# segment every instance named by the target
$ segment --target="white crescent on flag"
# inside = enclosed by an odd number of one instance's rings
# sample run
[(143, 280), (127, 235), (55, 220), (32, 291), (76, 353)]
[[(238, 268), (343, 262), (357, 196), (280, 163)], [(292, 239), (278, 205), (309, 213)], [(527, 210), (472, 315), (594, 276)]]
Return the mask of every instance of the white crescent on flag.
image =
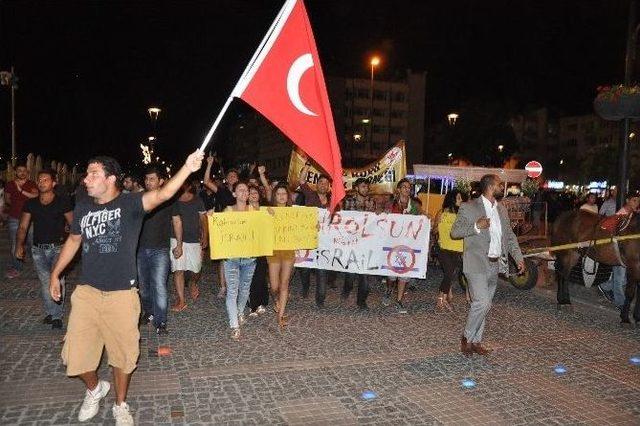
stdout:
[(290, 67), (287, 77), (287, 89), (288, 95), (294, 107), (304, 114), (311, 116), (316, 116), (318, 115), (305, 106), (300, 97), (299, 87), (301, 78), (307, 70), (313, 67), (313, 59), (311, 53), (306, 53), (297, 58)]

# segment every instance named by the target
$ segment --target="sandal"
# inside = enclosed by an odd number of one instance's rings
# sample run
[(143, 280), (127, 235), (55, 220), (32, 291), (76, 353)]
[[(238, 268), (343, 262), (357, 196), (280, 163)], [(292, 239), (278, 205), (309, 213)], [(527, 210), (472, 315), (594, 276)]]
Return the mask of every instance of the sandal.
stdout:
[(278, 318), (278, 323), (281, 330), (283, 330), (288, 324), (288, 319), (286, 315), (282, 315), (284, 316)]
[(176, 313), (184, 311), (188, 306), (186, 303), (185, 304), (179, 305), (177, 305), (177, 304), (172, 307), (171, 306), (171, 311)]
[(439, 311), (443, 311), (454, 312), (450, 304), (446, 301), (446, 297), (444, 296), (439, 296), (437, 299), (436, 310)]
[(191, 297), (194, 302), (198, 299), (200, 293), (197, 284), (192, 284), (190, 288)]

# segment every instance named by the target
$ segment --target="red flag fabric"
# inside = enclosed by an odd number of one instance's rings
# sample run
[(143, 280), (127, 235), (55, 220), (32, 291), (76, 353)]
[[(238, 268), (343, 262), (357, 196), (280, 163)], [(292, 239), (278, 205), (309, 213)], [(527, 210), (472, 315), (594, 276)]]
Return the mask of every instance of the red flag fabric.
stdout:
[(327, 91), (314, 38), (303, 0), (288, 0), (279, 15), (254, 62), (250, 65), (232, 95), (244, 100), (273, 123), (324, 170), (332, 179), (331, 211), (341, 200), (345, 194), (342, 178), (341, 156)]

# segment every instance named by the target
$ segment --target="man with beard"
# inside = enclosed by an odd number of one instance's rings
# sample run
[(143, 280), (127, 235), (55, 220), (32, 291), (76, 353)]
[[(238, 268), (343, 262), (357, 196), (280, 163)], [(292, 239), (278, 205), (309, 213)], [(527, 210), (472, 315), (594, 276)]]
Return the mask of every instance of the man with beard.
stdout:
[(137, 288), (136, 249), (145, 214), (172, 198), (192, 172), (200, 168), (203, 156), (199, 150), (189, 156), (181, 169), (159, 189), (142, 193), (122, 194), (117, 181), (122, 171), (117, 161), (109, 157), (96, 157), (89, 160), (85, 181), (91, 201), (76, 205), (70, 234), (63, 247), (50, 277), (50, 292), (54, 301), (61, 301), (60, 276), (82, 246), (81, 272), (79, 282), (71, 297), (72, 307), (62, 353), (68, 376), (78, 376), (86, 386), (85, 397), (78, 414), (78, 420), (83, 423), (98, 414), (100, 402), (110, 390), (109, 382), (98, 379), (97, 371), (105, 346), (108, 354), (108, 363), (112, 366), (116, 394), (112, 412), (117, 425), (133, 425), (133, 418), (125, 401), (132, 372), (135, 370), (139, 353), (139, 328), (140, 303)]
[[(365, 178), (358, 178), (354, 183), (353, 187), (355, 192), (351, 195), (345, 198), (344, 203), (344, 210), (349, 211), (358, 211), (377, 212), (377, 204), (375, 200), (369, 196), (369, 184)], [(368, 276), (364, 274), (352, 273), (345, 273), (344, 283), (342, 296), (343, 301), (347, 299), (352, 290), (354, 281), (358, 282), (357, 299), (357, 305), (361, 311), (369, 310), (366, 301), (369, 291)]]
[[(7, 183), (5, 189), (5, 201), (8, 207), (7, 211), (8, 217), (8, 226), (11, 256), (11, 262), (10, 266), (5, 274), (6, 278), (13, 279), (21, 274), (23, 267), (23, 261), (15, 257), (16, 239), (19, 224), (24, 203), (29, 199), (38, 198), (38, 190), (35, 183), (28, 179), (28, 170), (25, 162), (18, 162), (15, 167), (15, 179)], [(28, 231), (27, 236), (27, 244), (31, 247), (32, 233)]]
[(489, 174), (482, 177), (480, 181), (481, 196), (461, 205), (451, 231), (451, 238), (456, 239), (464, 238), (463, 259), (463, 272), (468, 282), (471, 305), (461, 342), (461, 352), (468, 356), (475, 353), (485, 356), (493, 351), (481, 343), (486, 317), (491, 307), (492, 301), (497, 285), (499, 272), (508, 265), (508, 256), (511, 255), (515, 260), (518, 267), (518, 273), (524, 273), (524, 260), (506, 210), (495, 198), (503, 193), (504, 184), (497, 175)]
[(62, 295), (60, 302), (56, 303), (51, 296), (49, 290), (51, 271), (60, 253), (65, 237), (65, 225), (71, 225), (73, 215), (71, 203), (67, 198), (56, 195), (54, 191), (56, 184), (56, 174), (52, 170), (44, 169), (38, 173), (37, 184), (39, 193), (38, 197), (27, 200), (24, 205), (18, 230), (15, 257), (21, 260), (25, 257), (25, 240), (31, 223), (33, 223), (33, 243), (31, 251), (34, 264), (41, 286), (41, 291), (46, 315), (43, 321), (44, 324), (51, 324), (52, 329), (62, 329), (62, 320), (64, 312), (64, 279), (61, 279)]

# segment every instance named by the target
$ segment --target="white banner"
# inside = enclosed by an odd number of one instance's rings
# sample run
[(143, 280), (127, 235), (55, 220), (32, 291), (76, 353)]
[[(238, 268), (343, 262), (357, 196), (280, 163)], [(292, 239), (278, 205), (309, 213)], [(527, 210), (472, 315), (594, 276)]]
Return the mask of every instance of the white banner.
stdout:
[(430, 229), (430, 221), (426, 216), (418, 215), (384, 214), (350, 211), (338, 211), (331, 218), (327, 210), (319, 209), (319, 230), (318, 248), (314, 250), (297, 250), (295, 267), (321, 269), (362, 274), (425, 279), (426, 275)]

